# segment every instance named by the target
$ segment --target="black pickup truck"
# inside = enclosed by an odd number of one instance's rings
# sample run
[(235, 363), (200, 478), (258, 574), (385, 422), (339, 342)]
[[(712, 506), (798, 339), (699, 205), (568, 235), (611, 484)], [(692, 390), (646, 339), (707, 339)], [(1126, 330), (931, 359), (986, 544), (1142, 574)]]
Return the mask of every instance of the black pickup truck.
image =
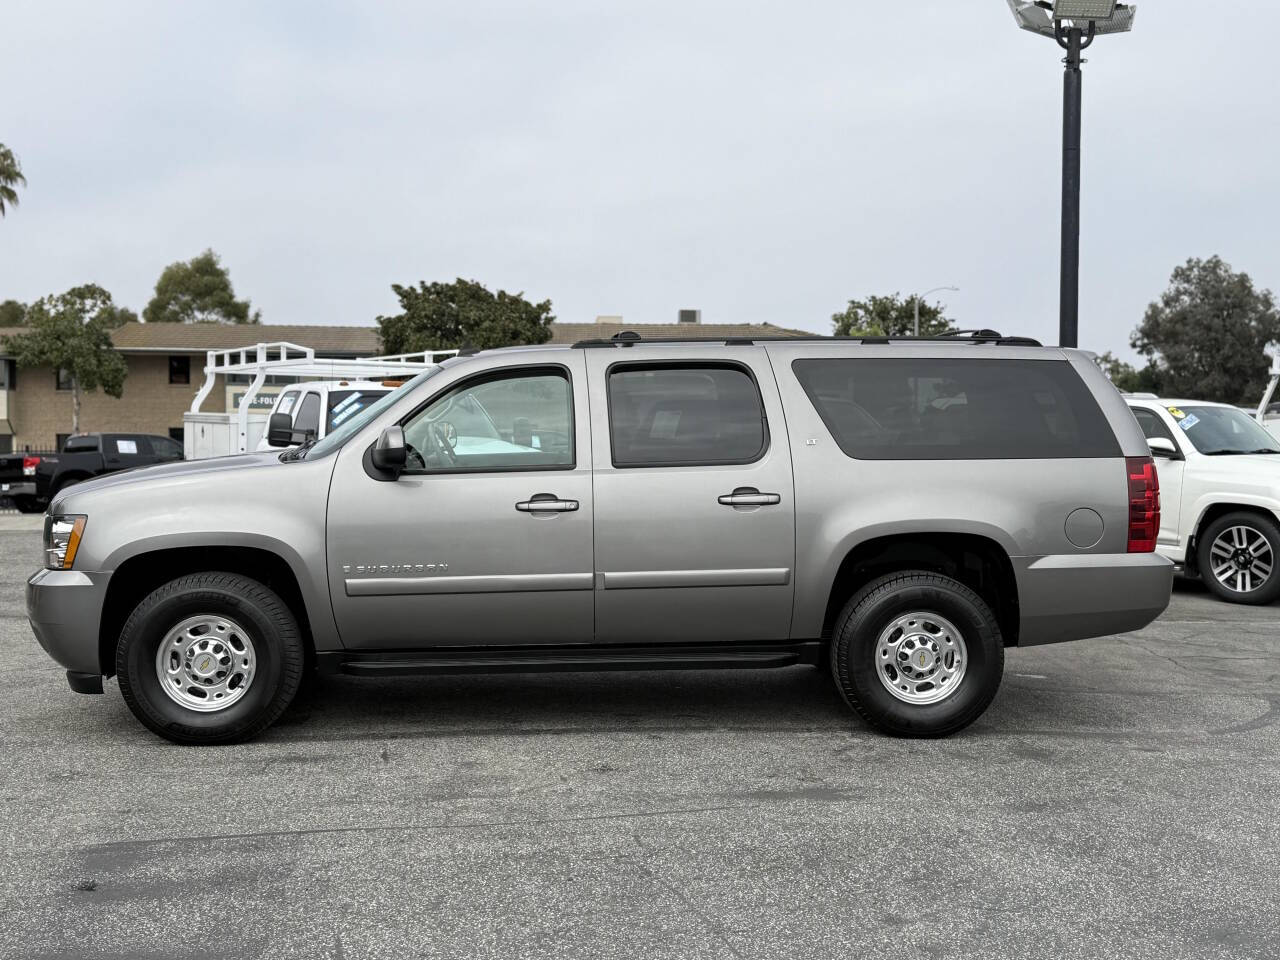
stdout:
[(169, 437), (133, 434), (104, 433), (72, 436), (67, 440), (60, 454), (15, 453), (0, 456), (0, 497), (9, 497), (18, 510), (25, 513), (41, 512), (56, 493), (65, 487), (106, 473), (183, 459), (182, 445)]

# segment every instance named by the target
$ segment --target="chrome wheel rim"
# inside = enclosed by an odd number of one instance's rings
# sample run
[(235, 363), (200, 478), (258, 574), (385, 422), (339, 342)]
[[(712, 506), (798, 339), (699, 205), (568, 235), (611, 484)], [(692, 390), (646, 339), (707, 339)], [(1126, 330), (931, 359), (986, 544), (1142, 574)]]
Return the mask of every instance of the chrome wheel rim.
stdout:
[(156, 657), (156, 670), (161, 687), (169, 698), (186, 709), (209, 713), (225, 710), (243, 697), (253, 683), (257, 665), (256, 651), (249, 635), (236, 621), (211, 613), (185, 619), (171, 628), (160, 645)]
[(1213, 577), (1225, 588), (1236, 593), (1246, 594), (1259, 589), (1271, 579), (1274, 565), (1274, 555), (1271, 543), (1259, 530), (1247, 525), (1235, 525), (1223, 530), (1211, 544), (1210, 559)]
[(898, 616), (880, 633), (875, 649), (876, 672), (885, 688), (897, 699), (915, 705), (926, 705), (940, 702), (953, 695), (959, 687), (967, 669), (967, 649), (960, 631), (948, 620), (934, 613), (918, 611)]

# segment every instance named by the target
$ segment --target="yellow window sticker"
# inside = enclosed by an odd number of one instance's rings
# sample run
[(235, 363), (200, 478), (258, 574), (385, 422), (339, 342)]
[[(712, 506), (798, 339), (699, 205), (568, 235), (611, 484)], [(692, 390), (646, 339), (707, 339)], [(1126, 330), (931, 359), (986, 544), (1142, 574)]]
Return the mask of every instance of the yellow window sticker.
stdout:
[(1186, 413), (1176, 407), (1167, 407), (1169, 413), (1176, 419), (1180, 420), (1186, 417)]

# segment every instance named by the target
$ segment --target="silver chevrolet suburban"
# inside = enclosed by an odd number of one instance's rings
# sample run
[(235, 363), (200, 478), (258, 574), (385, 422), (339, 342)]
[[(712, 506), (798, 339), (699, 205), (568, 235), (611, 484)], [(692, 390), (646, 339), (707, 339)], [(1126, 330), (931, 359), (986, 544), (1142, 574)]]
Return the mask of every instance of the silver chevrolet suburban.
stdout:
[(54, 498), (45, 526), (45, 567), (28, 580), (27, 609), (35, 635), (79, 693), (97, 693), (112, 674), (136, 718), (159, 735), (183, 743), (225, 743), (255, 737), (281, 715), (310, 671), (376, 676), (511, 671), (775, 667), (811, 663), (829, 671), (847, 703), (878, 729), (901, 736), (950, 735), (983, 714), (1001, 683), (1005, 646), (1030, 646), (1136, 630), (1154, 620), (1168, 604), (1174, 566), (1154, 551), (1159, 523), (1158, 483), (1144, 436), (1118, 393), (1084, 354), (984, 331), (943, 339), (645, 340), (633, 334), (572, 345), (493, 350), (450, 359), (380, 399), (318, 441), (292, 450), (152, 467), (79, 484)]

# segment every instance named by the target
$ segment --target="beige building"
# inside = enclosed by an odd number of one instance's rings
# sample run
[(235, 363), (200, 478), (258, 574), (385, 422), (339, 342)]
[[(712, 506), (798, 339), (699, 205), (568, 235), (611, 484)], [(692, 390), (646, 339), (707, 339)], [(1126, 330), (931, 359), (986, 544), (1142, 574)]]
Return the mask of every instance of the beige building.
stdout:
[[(114, 345), (124, 357), (128, 372), (120, 399), (97, 392), (82, 394), (80, 428), (82, 432), (115, 431), (182, 437), (182, 420), (204, 378), (207, 351), (247, 347), (262, 341), (284, 341), (314, 348), (318, 357), (349, 358), (375, 355), (380, 351), (375, 327), (287, 326), (283, 325), (153, 324), (130, 323), (113, 332)], [(5, 351), (3, 336), (21, 330), (0, 331), (0, 452), (59, 449), (71, 431), (72, 397), (69, 379), (58, 371), (41, 367), (18, 367)], [(219, 385), (201, 406), (204, 412), (222, 412), (232, 407), (247, 385), (248, 378), (224, 378), (233, 382)], [(268, 405), (282, 383), (269, 383), (261, 392)]]
[[(348, 358), (376, 356), (381, 350), (375, 326), (300, 326), (286, 325), (154, 324), (130, 323), (113, 332), (113, 343), (126, 361), (128, 372), (121, 399), (112, 398), (99, 391), (82, 395), (80, 426), (81, 432), (129, 432), (182, 437), (182, 420), (202, 382), (207, 351), (248, 347), (260, 342), (284, 341), (314, 349), (318, 358)], [(67, 376), (48, 368), (19, 368), (5, 353), (4, 336), (21, 330), (0, 330), (0, 452), (59, 449), (71, 431), (72, 394)], [(811, 334), (765, 324), (627, 324), (619, 317), (601, 317), (596, 323), (554, 323), (553, 343), (571, 343), (587, 339), (608, 338), (624, 330), (633, 330), (646, 337), (697, 336), (701, 337), (806, 336)], [(248, 385), (249, 377), (225, 377), (201, 406), (204, 413), (232, 410)], [(278, 392), (291, 378), (269, 378), (254, 407), (269, 408)]]

